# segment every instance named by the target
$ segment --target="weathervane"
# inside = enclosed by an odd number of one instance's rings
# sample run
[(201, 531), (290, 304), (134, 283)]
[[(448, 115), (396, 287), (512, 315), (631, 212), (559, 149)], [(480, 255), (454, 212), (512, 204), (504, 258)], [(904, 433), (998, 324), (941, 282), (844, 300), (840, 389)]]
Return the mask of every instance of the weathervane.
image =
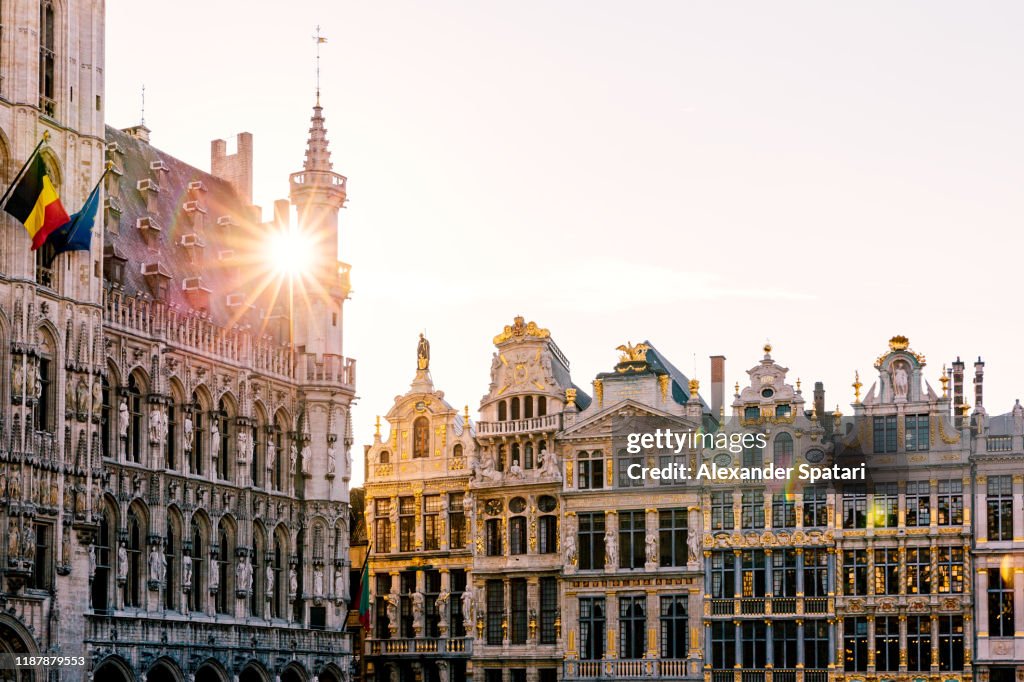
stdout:
[(141, 88), (141, 103), (140, 124), (144, 126), (145, 124), (145, 85), (143, 84)]
[(313, 37), (315, 41), (316, 49), (316, 92), (317, 104), (319, 107), (320, 91), (320, 45), (327, 42), (327, 38), (321, 35), (320, 26), (316, 25), (316, 33)]

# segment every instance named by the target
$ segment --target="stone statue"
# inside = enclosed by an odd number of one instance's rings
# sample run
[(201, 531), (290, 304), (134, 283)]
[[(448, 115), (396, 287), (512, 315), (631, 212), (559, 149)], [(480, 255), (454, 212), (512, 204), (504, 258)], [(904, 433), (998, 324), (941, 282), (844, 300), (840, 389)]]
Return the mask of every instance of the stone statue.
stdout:
[(1017, 399), (1012, 410), (1013, 429), (1013, 433), (1017, 435), (1024, 433), (1024, 406), (1022, 406), (1019, 399)]
[(62, 535), (62, 542), (61, 553), (62, 561), (65, 566), (70, 566), (71, 560), (71, 551), (70, 528), (65, 525)]
[(273, 471), (276, 464), (276, 447), (272, 439), (269, 439), (266, 448), (266, 469), (269, 471)]
[(467, 585), (461, 597), (462, 614), (464, 626), (467, 633), (471, 632), (474, 619), (474, 599), (472, 587)]
[(34, 370), (34, 379), (31, 393), (37, 401), (40, 399), (42, 394), (43, 384), (40, 366), (38, 362), (36, 362)]
[(690, 528), (688, 532), (687, 542), (688, 546), (688, 560), (691, 562), (696, 562), (700, 559), (702, 544), (702, 538), (695, 528)]
[(86, 413), (89, 411), (88, 390), (87, 386), (84, 380), (80, 379), (76, 384), (75, 395), (76, 410), (80, 413)]
[(575, 566), (577, 561), (577, 549), (575, 536), (572, 532), (567, 533), (563, 544), (565, 561), (566, 565)]
[(474, 509), (474, 499), (472, 494), (467, 492), (463, 498), (463, 511), (467, 518), (470, 517)]
[(448, 662), (442, 659), (437, 661), (438, 682), (449, 682), (449, 666)]
[(125, 544), (122, 540), (119, 545), (117, 552), (117, 579), (120, 581), (126, 580), (128, 572), (128, 557)]
[(9, 529), (8, 548), (8, 561), (17, 560), (20, 556), (20, 532), (17, 526), (12, 524)]
[(339, 600), (344, 599), (347, 595), (347, 586), (344, 572), (341, 567), (335, 567), (334, 576), (334, 597)]
[(540, 453), (539, 457), (540, 461), (539, 476), (560, 481), (562, 478), (556, 455), (544, 448)]
[(298, 451), (295, 443), (292, 443), (290, 447), (290, 474), (294, 475), (297, 470)]
[(23, 530), (22, 537), (22, 557), (26, 560), (31, 560), (34, 558), (35, 542), (35, 535), (32, 531), (32, 526), (28, 524), (28, 527)]
[(190, 414), (186, 413), (183, 424), (183, 435), (184, 447), (186, 452), (191, 452), (193, 448), (194, 430), (194, 424)]
[(221, 436), (217, 419), (213, 419), (211, 425), (211, 430), (210, 434), (211, 442), (211, 453), (214, 463), (214, 467), (216, 470), (216, 463), (220, 455), (221, 445)]
[(119, 436), (122, 440), (127, 438), (129, 422), (129, 416), (127, 400), (126, 398), (122, 396), (119, 403), (118, 414), (118, 422)]
[(102, 407), (102, 385), (98, 380), (92, 383), (92, 410), (96, 412), (100, 411)]
[(479, 465), (476, 470), (477, 480), (483, 482), (495, 482), (503, 480), (501, 472), (496, 471), (494, 467), (493, 457), (489, 453), (485, 453), (481, 456)]
[(412, 598), (412, 615), (414, 627), (423, 623), (423, 618), (425, 607), (425, 599), (424, 594), (418, 591), (413, 593)]
[(909, 386), (909, 376), (902, 362), (892, 364), (891, 371), (895, 397), (898, 400), (907, 398)]
[(490, 373), (490, 386), (492, 390), (498, 387), (498, 373), (502, 364), (500, 355), (496, 352), (492, 356), (492, 363)]
[(267, 598), (271, 598), (274, 590), (275, 576), (272, 565), (268, 563), (265, 570), (265, 590)]
[(152, 545), (150, 551), (148, 564), (149, 566), (149, 580), (154, 582), (161, 581), (161, 563), (162, 553), (157, 549), (156, 545)]
[(186, 588), (191, 587), (192, 581), (192, 557), (186, 553), (182, 557), (182, 587)]
[(324, 596), (324, 572), (322, 567), (316, 566), (313, 572), (313, 590), (314, 596), (319, 597)]
[(390, 627), (398, 627), (398, 597), (393, 594), (389, 594), (384, 596), (386, 603), (386, 611)]
[(440, 593), (436, 596), (435, 605), (442, 629), (447, 629), (450, 624), (449, 618), (448, 603), (451, 595), (450, 592), (442, 587)]
[(23, 363), (19, 356), (12, 365), (11, 374), (11, 384), (14, 395), (21, 395), (23, 387)]
[(236, 569), (236, 575), (238, 583), (238, 589), (248, 592), (252, 589), (253, 579), (253, 568), (248, 556), (244, 556)]
[(289, 595), (293, 596), (297, 594), (298, 587), (297, 572), (295, 567), (291, 566), (289, 569)]
[(150, 442), (162, 444), (166, 431), (163, 414), (160, 408), (154, 405), (150, 412), (149, 421), (149, 428)]
[(611, 529), (607, 529), (604, 536), (605, 552), (605, 566), (613, 568), (618, 566), (618, 551), (615, 533)]
[(658, 563), (659, 559), (658, 554), (658, 541), (657, 536), (652, 530), (646, 534), (645, 541), (645, 552), (646, 562), (654, 564)]
[(332, 443), (328, 445), (327, 454), (327, 466), (326, 473), (330, 475), (335, 474), (336, 464), (336, 456), (334, 444)]
[(248, 448), (247, 444), (248, 438), (243, 428), (238, 428), (236, 438), (236, 456), (238, 460), (246, 462), (250, 460), (247, 459)]
[(301, 465), (302, 473), (308, 476), (311, 472), (312, 457), (311, 448), (308, 441), (304, 444), (301, 455), (302, 460)]
[(419, 336), (419, 341), (417, 347), (417, 370), (429, 370), (430, 348), (429, 342), (422, 333)]
[(97, 561), (95, 547), (92, 543), (88, 547), (88, 575), (90, 580), (94, 577), (97, 566)]
[(508, 475), (507, 477), (512, 480), (524, 480), (525, 476), (524, 472), (518, 460), (513, 460), (513, 461), (509, 469)]

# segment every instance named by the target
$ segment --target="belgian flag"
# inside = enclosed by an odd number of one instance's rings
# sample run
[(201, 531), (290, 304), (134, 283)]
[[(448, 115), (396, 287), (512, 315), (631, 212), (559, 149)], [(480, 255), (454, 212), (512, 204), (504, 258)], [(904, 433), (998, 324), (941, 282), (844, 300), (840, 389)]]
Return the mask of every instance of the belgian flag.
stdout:
[(69, 222), (69, 217), (47, 173), (42, 159), (37, 153), (32, 159), (3, 209), (22, 222), (32, 239), (32, 251), (40, 248), (51, 234)]

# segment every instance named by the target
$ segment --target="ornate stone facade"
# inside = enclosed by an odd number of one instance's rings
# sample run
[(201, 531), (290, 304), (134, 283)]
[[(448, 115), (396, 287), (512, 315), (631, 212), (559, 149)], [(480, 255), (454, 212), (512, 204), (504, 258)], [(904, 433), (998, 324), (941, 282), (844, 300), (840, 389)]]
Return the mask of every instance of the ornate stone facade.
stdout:
[[(77, 211), (109, 162), (91, 251), (59, 255), (50, 269), (35, 257), (23, 227), (3, 213), (0, 255), (0, 514), (4, 533), (0, 652), (85, 657), (84, 665), (22, 670), (17, 679), (319, 681), (349, 679), (352, 647), (343, 627), (347, 615), (350, 449), (349, 407), (355, 391), (355, 362), (342, 355), (341, 308), (348, 296), (348, 266), (337, 261), (338, 210), (346, 199), (345, 178), (332, 171), (321, 107), (315, 106), (304, 168), (290, 176), (291, 198), (277, 206), (275, 221), (263, 224), (243, 185), (251, 175), (251, 137), (242, 135), (239, 158), (224, 156), (224, 142), (214, 143), (214, 167), (233, 169), (226, 180), (192, 167), (150, 145), (145, 125), (120, 131), (103, 125), (103, 11), (94, 2), (4, 3), (0, 160), (5, 184), (10, 182), (44, 131), (51, 135), (42, 155), (68, 211)], [(269, 275), (263, 246), (269, 235), (288, 228), (288, 206), (297, 210), (299, 229), (315, 246), (311, 271), (324, 288), (290, 306), (251, 274)]]

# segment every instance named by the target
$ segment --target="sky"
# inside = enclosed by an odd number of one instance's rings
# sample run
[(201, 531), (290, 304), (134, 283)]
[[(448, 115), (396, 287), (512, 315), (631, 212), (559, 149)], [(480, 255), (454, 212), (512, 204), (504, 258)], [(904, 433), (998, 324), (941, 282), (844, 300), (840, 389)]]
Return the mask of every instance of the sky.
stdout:
[(581, 387), (617, 362), (616, 345), (648, 339), (684, 372), (708, 382), (710, 355), (725, 354), (727, 385), (744, 381), (770, 338), (775, 359), (807, 388), (823, 380), (828, 404), (850, 414), (855, 370), (870, 387), (874, 360), (898, 333), (928, 359), (925, 375), (938, 392), (941, 367), (955, 358), (986, 360), (985, 405), (991, 415), (1008, 411), (1022, 392), (1020, 265), (1024, 208), (1024, 5), (1013, 2), (619, 2), (558, 0), (508, 2), (307, 2), (235, 1), (154, 3), (107, 0), (106, 78), (108, 123), (121, 128), (138, 123), (145, 84), (145, 121), (156, 147), (208, 170), (210, 140), (251, 131), (255, 141), (255, 199), (268, 218), (273, 200), (287, 195), (288, 173), (300, 170), (315, 89), (313, 35), (318, 24), (329, 42), (322, 46), (321, 90), (335, 170), (348, 177), (348, 204), (341, 217), (341, 259), (352, 264), (353, 293), (345, 308), (345, 354), (358, 362), (353, 486), (362, 480), (362, 446), (372, 441), (374, 415), (385, 414), (414, 378), (417, 334), (425, 330), (431, 344), (433, 381), (452, 405), (475, 412), (488, 385), (492, 338), (518, 314), (551, 330)]

